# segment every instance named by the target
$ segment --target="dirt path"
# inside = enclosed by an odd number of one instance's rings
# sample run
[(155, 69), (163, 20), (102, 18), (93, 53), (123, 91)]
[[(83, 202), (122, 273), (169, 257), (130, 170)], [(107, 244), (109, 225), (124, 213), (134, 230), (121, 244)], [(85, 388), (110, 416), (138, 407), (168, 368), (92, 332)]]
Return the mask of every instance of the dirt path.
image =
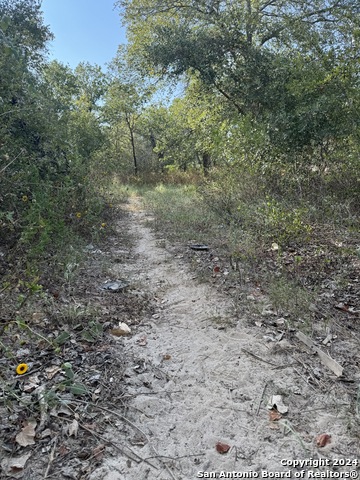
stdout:
[[(157, 303), (157, 313), (150, 318), (144, 318), (133, 335), (119, 340), (119, 347), (129, 360), (125, 378), (128, 394), (133, 396), (126, 416), (134, 426), (120, 421), (108, 435), (115, 443), (120, 435), (134, 452), (147, 462), (134, 462), (116, 452), (96, 473), (91, 476), (91, 480), (142, 480), (149, 479), (242, 478), (238, 476), (220, 477), (210, 476), (217, 472), (254, 472), (251, 477), (262, 476), (262, 471), (277, 472), (288, 471), (293, 460), (347, 458), (353, 460), (359, 453), (359, 439), (354, 437), (350, 426), (349, 403), (345, 387), (335, 381), (329, 391), (311, 387), (301, 363), (306, 356), (306, 349), (285, 339), (278, 342), (269, 342), (261, 329), (249, 328), (245, 318), (233, 316), (230, 299), (221, 295), (208, 284), (199, 284), (192, 275), (184, 261), (167, 250), (145, 224), (146, 215), (140, 211), (138, 202), (134, 199), (129, 207), (130, 215), (127, 225), (122, 224), (118, 228), (128, 228), (138, 241), (134, 249), (135, 262), (126, 267), (125, 274), (131, 280), (152, 293)], [(271, 422), (266, 404), (272, 395), (281, 395), (289, 411), (281, 420)], [(323, 448), (317, 448), (315, 440), (316, 436), (325, 433), (331, 435), (331, 443)], [(215, 446), (220, 441), (232, 447), (226, 455), (218, 453)], [(124, 276), (124, 266), (115, 265), (113, 275)], [(311, 465), (298, 470), (317, 470)], [(334, 470), (327, 465), (319, 470)]]

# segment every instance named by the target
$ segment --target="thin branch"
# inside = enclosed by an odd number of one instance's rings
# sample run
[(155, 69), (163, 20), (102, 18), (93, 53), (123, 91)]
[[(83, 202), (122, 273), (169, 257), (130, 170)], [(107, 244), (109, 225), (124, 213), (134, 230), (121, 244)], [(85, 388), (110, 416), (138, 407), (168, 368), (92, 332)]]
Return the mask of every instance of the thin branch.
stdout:
[(2, 168), (4, 169), (0, 170), (0, 175), (13, 163), (19, 158), (21, 154), (25, 153), (25, 150), (23, 149), (21, 149), (18, 155), (12, 160), (4, 167)]

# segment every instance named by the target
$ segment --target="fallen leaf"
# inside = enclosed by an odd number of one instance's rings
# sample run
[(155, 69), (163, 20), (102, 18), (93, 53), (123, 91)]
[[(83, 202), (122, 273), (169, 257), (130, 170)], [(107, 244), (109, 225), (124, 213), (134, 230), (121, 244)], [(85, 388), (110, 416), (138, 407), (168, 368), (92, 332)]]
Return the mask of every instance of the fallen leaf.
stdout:
[(125, 323), (119, 323), (118, 327), (111, 330), (110, 331), (111, 334), (118, 337), (128, 335), (131, 333), (131, 330), (129, 326)]
[(139, 346), (146, 346), (148, 342), (147, 343), (147, 338), (144, 334), (144, 336), (140, 338), (137, 342)]
[(54, 366), (47, 367), (45, 370), (46, 374), (48, 379), (52, 379), (55, 375), (61, 371), (61, 367), (60, 367), (56, 365), (52, 365)]
[(28, 393), (31, 392), (37, 388), (38, 388), (40, 381), (38, 376), (36, 375), (32, 375), (34, 376), (29, 377), (27, 382), (24, 384), (23, 388), (24, 392)]
[(284, 414), (288, 412), (288, 407), (283, 403), (282, 396), (280, 395), (273, 395), (270, 399), (268, 403), (267, 408), (271, 410), (276, 409), (280, 414)]
[(99, 445), (93, 449), (92, 454), (92, 455), (96, 460), (101, 461), (103, 457), (104, 452), (106, 447), (104, 444), (101, 444)]
[(59, 454), (62, 456), (64, 456), (68, 454), (70, 450), (69, 449), (69, 448), (64, 445), (60, 445), (59, 450)]
[(68, 435), (71, 436), (77, 437), (79, 425), (79, 423), (74, 419), (72, 423), (69, 425), (68, 430)]
[(52, 437), (53, 433), (49, 428), (45, 429), (41, 434), (41, 439), (43, 439), (47, 437)]
[(331, 435), (325, 434), (321, 434), (316, 437), (316, 443), (318, 447), (324, 447), (330, 443), (331, 443)]
[(269, 417), (270, 421), (276, 421), (281, 419), (282, 417), (281, 413), (280, 413), (275, 409), (273, 409), (269, 411)]
[(31, 454), (30, 452), (19, 457), (4, 458), (1, 463), (2, 470), (3, 470), (6, 476), (17, 479), (23, 477), (25, 465), (27, 461), (30, 458)]
[(97, 424), (95, 423), (91, 423), (93, 424), (83, 424), (83, 427), (89, 430), (96, 431), (97, 429)]
[(163, 354), (163, 359), (166, 360), (170, 360), (171, 359), (171, 355), (167, 354), (165, 354), (164, 356)]
[(72, 416), (73, 414), (73, 413), (69, 408), (62, 404), (58, 410), (52, 410), (51, 413), (53, 416), (57, 416), (61, 414), (62, 415), (68, 416)]
[(36, 421), (28, 421), (26, 422), (25, 422), (24, 426), (20, 433), (19, 432), (16, 436), (16, 442), (20, 445), (24, 447), (35, 444), (35, 429), (37, 425)]
[(227, 444), (220, 442), (219, 441), (216, 445), (216, 449), (218, 453), (223, 454), (227, 453), (230, 449), (230, 446)]

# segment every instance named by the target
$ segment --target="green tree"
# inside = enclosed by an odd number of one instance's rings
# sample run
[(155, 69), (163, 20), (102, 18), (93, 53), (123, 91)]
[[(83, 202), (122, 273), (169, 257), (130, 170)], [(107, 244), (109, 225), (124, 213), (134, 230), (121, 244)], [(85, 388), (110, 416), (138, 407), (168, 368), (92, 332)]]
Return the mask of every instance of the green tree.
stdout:
[[(247, 0), (232, 2), (208, 0), (191, 1), (159, 0), (119, 0), (119, 4), (123, 7), (129, 32), (130, 50), (139, 60), (141, 67), (150, 74), (176, 78), (193, 71), (203, 83), (227, 98), (240, 114), (252, 116), (267, 123), (272, 141), (279, 141), (279, 146), (286, 150), (294, 145), (292, 132), (303, 132), (296, 136), (296, 148), (327, 142), (329, 136), (348, 134), (354, 121), (346, 122), (347, 130), (335, 132), (333, 126), (336, 122), (336, 111), (341, 110), (343, 117), (350, 112), (346, 106), (353, 84), (358, 81), (356, 73), (344, 80), (340, 65), (344, 67), (350, 51), (355, 58), (359, 47), (354, 45), (354, 33), (359, 26), (359, 2), (346, 0), (291, 0), (287, 2), (280, 0)], [(291, 124), (287, 134), (282, 139), (275, 133), (286, 124)], [(293, 88), (300, 83), (302, 88)]]
[(154, 92), (154, 86), (138, 73), (129, 60), (127, 49), (125, 46), (120, 46), (116, 56), (111, 63), (109, 70), (111, 80), (107, 92), (105, 105), (103, 111), (105, 120), (114, 128), (119, 129), (119, 125), (122, 124), (126, 126), (132, 157), (134, 174), (138, 175), (139, 169), (136, 140), (138, 123), (146, 105), (150, 100)]

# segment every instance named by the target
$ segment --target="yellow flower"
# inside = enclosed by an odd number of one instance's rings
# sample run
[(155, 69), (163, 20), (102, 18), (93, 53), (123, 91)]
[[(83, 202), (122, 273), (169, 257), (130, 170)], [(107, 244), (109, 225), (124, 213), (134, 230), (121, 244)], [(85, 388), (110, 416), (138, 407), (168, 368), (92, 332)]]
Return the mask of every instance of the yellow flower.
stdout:
[(29, 201), (28, 200), (28, 196), (27, 195), (23, 195), (22, 197), (22, 201), (25, 202)]
[(77, 212), (76, 215), (77, 218), (81, 218), (82, 215), (81, 212)]
[(107, 227), (106, 226), (106, 223), (102, 223), (101, 226), (103, 228)]
[(16, 368), (16, 373), (19, 375), (25, 374), (26, 373), (28, 369), (28, 365), (26, 363), (23, 363), (19, 364)]

